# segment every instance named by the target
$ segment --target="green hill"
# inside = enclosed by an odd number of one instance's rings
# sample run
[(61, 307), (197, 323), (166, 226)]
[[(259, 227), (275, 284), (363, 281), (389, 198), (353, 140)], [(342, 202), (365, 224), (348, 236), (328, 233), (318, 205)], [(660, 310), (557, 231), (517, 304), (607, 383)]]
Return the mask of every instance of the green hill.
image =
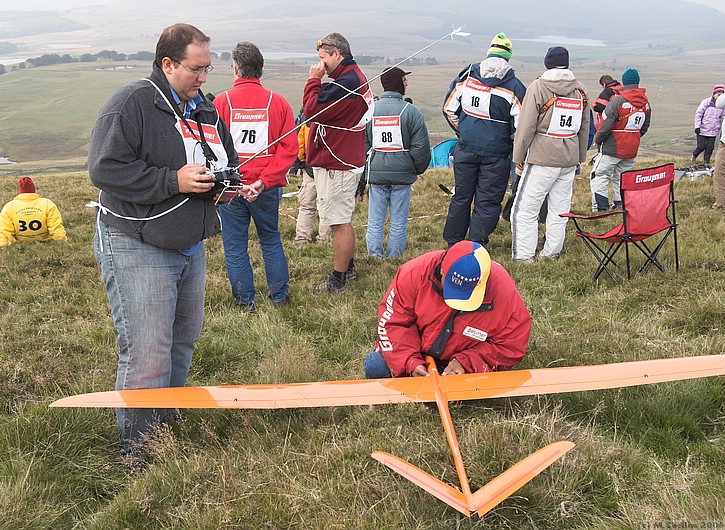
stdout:
[[(0, 155), (15, 161), (62, 160), (85, 156), (89, 136), (100, 107), (117, 88), (150, 72), (151, 66), (148, 62), (101, 62), (94, 63), (74, 63), (15, 70), (0, 76)], [(605, 73), (618, 77), (629, 65), (638, 67), (653, 110), (651, 128), (643, 140), (644, 153), (684, 157), (694, 148), (693, 116), (699, 102), (709, 95), (713, 85), (723, 83), (718, 72), (725, 71), (725, 54), (720, 59), (707, 55), (687, 55), (673, 61), (670, 50), (646, 49), (626, 61), (599, 52), (597, 48), (586, 48), (587, 53), (571, 51), (571, 68), (588, 89), (592, 98), (599, 94), (598, 78)], [(408, 94), (423, 113), (434, 142), (453, 136), (442, 115), (441, 105), (450, 82), (468, 62), (458, 61), (429, 66), (412, 66)], [(310, 63), (305, 61), (270, 61), (266, 62), (262, 83), (286, 96), (295, 111), (300, 108), (303, 88), (307, 78)], [(510, 61), (519, 76), (527, 85), (543, 71), (542, 55), (515, 57)], [(233, 79), (230, 71), (219, 59), (203, 90), (216, 94), (230, 87)], [(363, 67), (370, 78), (377, 77), (388, 64), (378, 63)], [(381, 91), (379, 79), (371, 82), (374, 91)], [(693, 78), (692, 71), (701, 72)]]

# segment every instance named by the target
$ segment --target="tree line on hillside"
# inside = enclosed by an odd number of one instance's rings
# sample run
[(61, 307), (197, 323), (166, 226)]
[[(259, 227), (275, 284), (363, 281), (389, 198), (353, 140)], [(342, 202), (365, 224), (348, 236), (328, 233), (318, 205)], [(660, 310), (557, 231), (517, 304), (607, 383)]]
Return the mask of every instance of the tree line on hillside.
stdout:
[[(126, 54), (111, 50), (103, 50), (95, 54), (85, 53), (77, 57), (66, 54), (61, 55), (57, 54), (44, 54), (35, 58), (30, 58), (25, 61), (12, 66), (10, 70), (21, 70), (27, 68), (37, 67), (76, 62), (88, 63), (106, 61), (114, 62), (137, 61), (152, 61), (155, 55), (151, 52), (143, 51), (131, 54)], [(224, 61), (231, 60), (231, 52), (224, 52), (220, 55), (212, 51), (212, 58)], [(4, 64), (0, 64), (0, 75), (5, 74), (7, 70)]]
[[(44, 54), (35, 58), (30, 58), (20, 63), (10, 66), (13, 71), (29, 68), (76, 62), (88, 63), (104, 61), (116, 62), (133, 61), (153, 61), (154, 53), (146, 51), (141, 51), (131, 54), (120, 53), (113, 50), (103, 50), (95, 54), (85, 53), (77, 57), (66, 54)], [(394, 64), (401, 58), (379, 56), (359, 55), (354, 57), (359, 65), (368, 65), (377, 63)], [(436, 57), (414, 58), (407, 59), (406, 65), (414, 66), (425, 65), (438, 65)], [(212, 52), (212, 60), (231, 61), (231, 52), (224, 52), (220, 54)], [(6, 74), (7, 70), (5, 65), (0, 64), (0, 75)], [(2, 51), (2, 45), (7, 43), (0, 42), (0, 51)]]

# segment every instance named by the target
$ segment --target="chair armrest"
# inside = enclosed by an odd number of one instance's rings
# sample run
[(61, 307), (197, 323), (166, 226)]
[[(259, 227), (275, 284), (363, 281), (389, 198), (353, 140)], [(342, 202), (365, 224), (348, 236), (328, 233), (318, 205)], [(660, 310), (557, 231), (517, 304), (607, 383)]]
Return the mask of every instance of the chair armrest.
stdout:
[(559, 215), (562, 217), (585, 220), (593, 220), (605, 218), (610, 216), (619, 214), (623, 214), (623, 210), (613, 210), (607, 212), (603, 214), (589, 216), (585, 215), (570, 213), (565, 213)]

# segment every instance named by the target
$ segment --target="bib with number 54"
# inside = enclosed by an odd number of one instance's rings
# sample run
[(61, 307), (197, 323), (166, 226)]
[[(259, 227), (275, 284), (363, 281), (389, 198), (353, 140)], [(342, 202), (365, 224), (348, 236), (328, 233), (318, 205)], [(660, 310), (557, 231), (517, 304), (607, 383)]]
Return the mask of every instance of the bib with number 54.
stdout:
[(583, 106), (584, 104), (582, 99), (578, 99), (561, 97), (558, 97), (552, 106), (552, 113), (551, 120), (546, 135), (551, 137), (562, 138), (570, 138), (576, 136), (580, 129), (582, 121)]

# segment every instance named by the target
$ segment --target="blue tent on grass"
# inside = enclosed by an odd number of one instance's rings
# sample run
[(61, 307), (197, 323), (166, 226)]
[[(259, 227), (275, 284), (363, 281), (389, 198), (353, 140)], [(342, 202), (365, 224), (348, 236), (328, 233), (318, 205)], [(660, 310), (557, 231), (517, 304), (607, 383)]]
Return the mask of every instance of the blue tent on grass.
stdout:
[(452, 153), (455, 146), (458, 141), (457, 139), (451, 139), (440, 142), (431, 148), (431, 161), (428, 168), (446, 168), (451, 167), (449, 160), (449, 158)]

